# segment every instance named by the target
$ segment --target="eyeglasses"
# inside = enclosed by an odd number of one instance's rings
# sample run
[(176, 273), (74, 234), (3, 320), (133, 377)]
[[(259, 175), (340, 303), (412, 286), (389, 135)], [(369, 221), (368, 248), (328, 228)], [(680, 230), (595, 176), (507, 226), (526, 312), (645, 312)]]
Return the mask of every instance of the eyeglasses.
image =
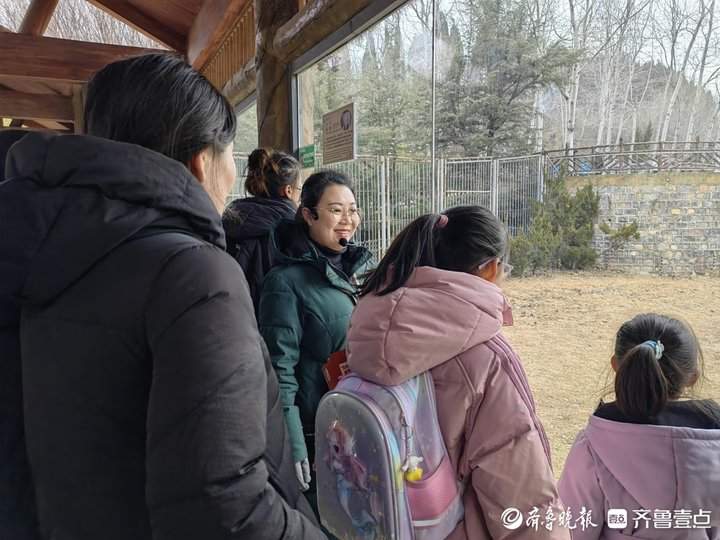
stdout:
[(360, 209), (355, 207), (351, 207), (346, 209), (339, 207), (333, 207), (323, 208), (315, 207), (318, 209), (324, 210), (330, 213), (334, 217), (338, 219), (343, 218), (341, 217), (346, 216), (352, 219), (360, 217)]
[(486, 266), (495, 260), (498, 260), (501, 268), (501, 275), (507, 278), (509, 278), (511, 274), (514, 267), (501, 259), (496, 257), (495, 257), (486, 261), (478, 266), (478, 270), (479, 270)]

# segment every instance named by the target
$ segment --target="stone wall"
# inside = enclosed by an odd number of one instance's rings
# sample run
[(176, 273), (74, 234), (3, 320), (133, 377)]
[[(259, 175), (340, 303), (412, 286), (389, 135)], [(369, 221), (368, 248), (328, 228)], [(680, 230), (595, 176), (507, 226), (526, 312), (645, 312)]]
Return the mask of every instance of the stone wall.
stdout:
[(631, 239), (619, 249), (611, 248), (608, 236), (595, 227), (594, 244), (600, 255), (599, 264), (604, 268), (621, 270), (635, 273), (679, 276), (697, 274), (720, 275), (720, 174), (690, 173), (663, 173), (643, 175), (576, 177), (568, 179), (567, 185), (571, 191), (588, 184), (592, 184), (600, 196), (599, 223), (606, 222), (613, 230), (636, 221), (639, 227), (640, 240)]

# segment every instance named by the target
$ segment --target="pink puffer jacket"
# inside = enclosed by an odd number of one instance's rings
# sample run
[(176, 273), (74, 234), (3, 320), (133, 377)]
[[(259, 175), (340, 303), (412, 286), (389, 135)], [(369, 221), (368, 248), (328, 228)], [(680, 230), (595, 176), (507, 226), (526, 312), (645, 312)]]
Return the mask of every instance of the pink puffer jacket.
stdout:
[[(625, 538), (640, 540), (720, 540), (720, 430), (622, 423), (591, 416), (588, 425), (578, 436), (567, 459), (559, 484), (559, 489), (564, 501), (573, 512), (584, 506), (593, 513), (595, 527), (573, 529), (573, 540), (621, 540)], [(610, 509), (626, 513), (626, 528), (611, 528), (606, 519)]]
[[(465, 519), (451, 535), (450, 539), (570, 539), (569, 529), (555, 526), (534, 528), (526, 526), (526, 519), (534, 507), (543, 518), (549, 510), (557, 519), (562, 511), (551, 467), (549, 445), (543, 428), (536, 414), (534, 402), (521, 362), (501, 332), (503, 323), (511, 324), (510, 308), (500, 288), (476, 276), (420, 266), (405, 286), (386, 296), (369, 295), (361, 299), (351, 319), (347, 349), (350, 368), (363, 377), (381, 384), (398, 384), (424, 371), (431, 370), (435, 385), (439, 420), (450, 458), (460, 479), (467, 485), (464, 497)], [(501, 518), (504, 509), (515, 507), (523, 513), (522, 525), (513, 529), (505, 526)]]

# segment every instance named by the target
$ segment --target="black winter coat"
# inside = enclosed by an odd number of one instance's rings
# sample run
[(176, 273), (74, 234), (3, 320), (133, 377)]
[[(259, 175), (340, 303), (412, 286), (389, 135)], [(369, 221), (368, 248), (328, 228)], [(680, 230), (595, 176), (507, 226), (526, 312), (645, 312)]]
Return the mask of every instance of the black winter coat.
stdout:
[(27, 231), (26, 211), (32, 217), (31, 251), (8, 253), (3, 240), (2, 256), (17, 263), (9, 267), (23, 306), (20, 324), (26, 440), (42, 537), (55, 540), (318, 539), (325, 537), (295, 506), (311, 514), (297, 490), (275, 377), (259, 336), (247, 287), (237, 264), (224, 252), (225, 243), (220, 218), (206, 193), (183, 165), (140, 147), (90, 137), (34, 135), (26, 136), (10, 153), (8, 166), (15, 178), (0, 186), (0, 201), (11, 191), (25, 194), (12, 200), (29, 206), (14, 213), (17, 222), (7, 223), (10, 231)]
[[(25, 540), (38, 540), (33, 488), (27, 460), (22, 412), (21, 370), (19, 332), (20, 307), (17, 295), (25, 276), (27, 263), (37, 248), (41, 237), (38, 233), (49, 216), (32, 203), (32, 193), (15, 189), (16, 183), (0, 183), (0, 283), (0, 539)], [(0, 131), (0, 182), (4, 179), (4, 167), (7, 150), (27, 132), (11, 131)], [(23, 223), (24, 227), (16, 228), (16, 223)]]
[(259, 305), (259, 300), (263, 279), (274, 265), (271, 233), (281, 220), (294, 218), (296, 210), (291, 200), (255, 197), (234, 200), (223, 213), (222, 221), (226, 236), (228, 252), (237, 260), (245, 274), (256, 311)]

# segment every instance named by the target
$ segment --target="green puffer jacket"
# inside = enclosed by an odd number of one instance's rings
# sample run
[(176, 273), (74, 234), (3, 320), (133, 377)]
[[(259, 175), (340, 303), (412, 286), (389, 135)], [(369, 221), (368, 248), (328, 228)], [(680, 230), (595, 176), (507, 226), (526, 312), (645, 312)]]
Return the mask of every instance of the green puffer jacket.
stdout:
[(347, 268), (350, 275), (336, 269), (309, 239), (304, 229), (292, 221), (282, 221), (273, 233), (276, 266), (264, 279), (259, 306), (258, 320), (260, 331), (267, 345), (280, 383), (281, 395), (295, 462), (308, 458), (308, 450), (304, 434), (314, 434), (315, 415), (320, 399), (328, 390), (321, 368), (331, 353), (344, 349), (350, 317), (357, 300), (356, 291), (357, 279), (370, 269), (371, 252), (364, 247), (349, 244), (343, 255), (343, 267)]

